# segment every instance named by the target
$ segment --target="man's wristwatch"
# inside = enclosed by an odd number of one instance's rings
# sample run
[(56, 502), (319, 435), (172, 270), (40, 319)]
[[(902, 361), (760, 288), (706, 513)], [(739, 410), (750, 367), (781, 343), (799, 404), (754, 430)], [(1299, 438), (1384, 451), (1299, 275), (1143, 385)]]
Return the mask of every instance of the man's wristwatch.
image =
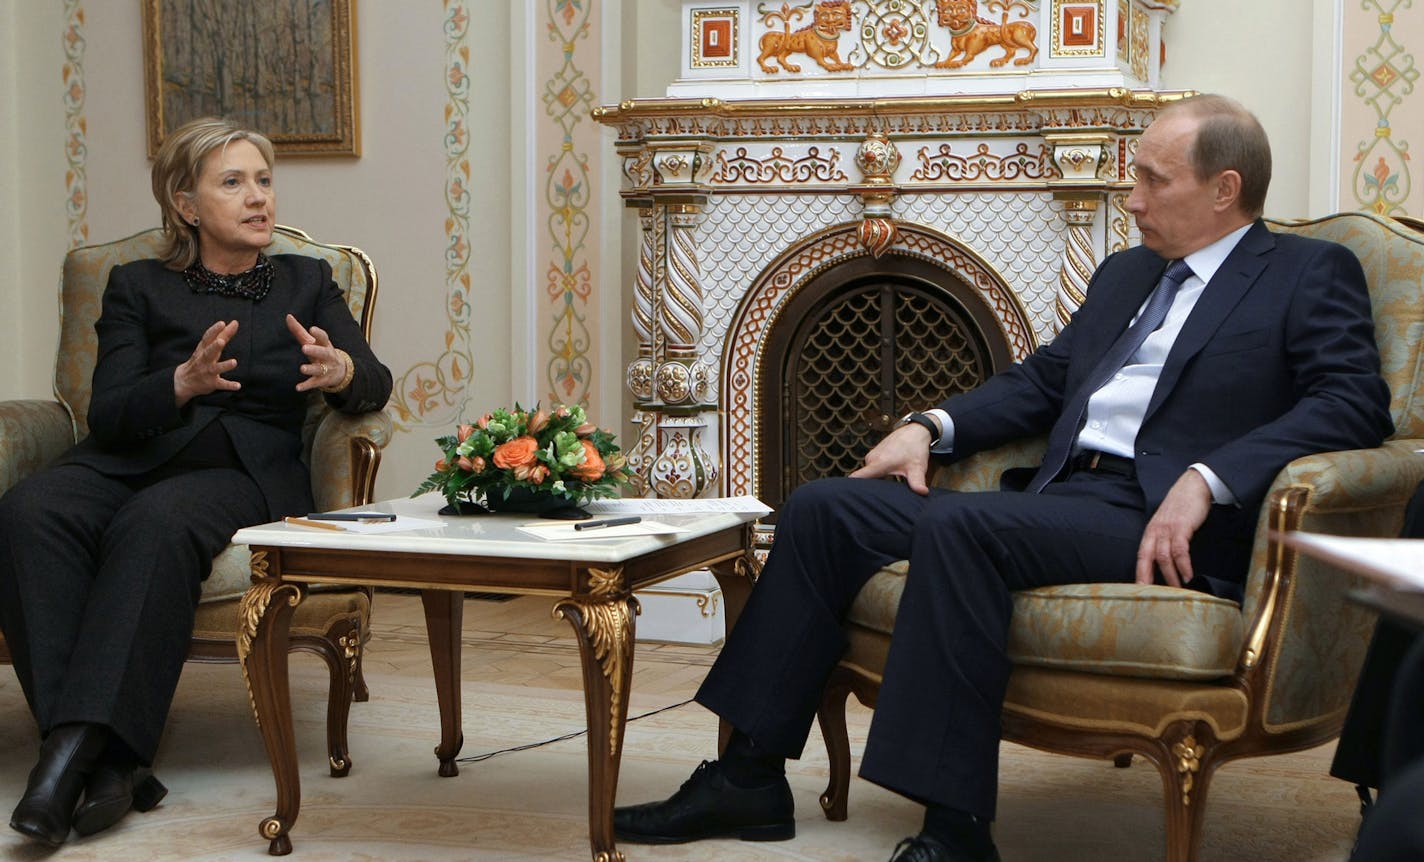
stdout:
[(902, 427), (909, 424), (917, 424), (929, 430), (931, 446), (938, 441), (942, 433), (937, 423), (929, 416), (920, 412), (909, 412), (899, 420), (896, 427)]

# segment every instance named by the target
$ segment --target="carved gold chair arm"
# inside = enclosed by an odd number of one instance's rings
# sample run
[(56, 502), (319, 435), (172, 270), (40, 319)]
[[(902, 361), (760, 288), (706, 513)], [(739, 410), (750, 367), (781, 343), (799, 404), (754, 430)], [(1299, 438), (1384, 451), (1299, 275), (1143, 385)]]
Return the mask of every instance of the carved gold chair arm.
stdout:
[(393, 437), (393, 422), (383, 410), (350, 415), (333, 411), (322, 418), (313, 439), (311, 459), (312, 473), (324, 479), (314, 490), (315, 503), (321, 509), (337, 509), (371, 502), (376, 471), (379, 464), (381, 451)]

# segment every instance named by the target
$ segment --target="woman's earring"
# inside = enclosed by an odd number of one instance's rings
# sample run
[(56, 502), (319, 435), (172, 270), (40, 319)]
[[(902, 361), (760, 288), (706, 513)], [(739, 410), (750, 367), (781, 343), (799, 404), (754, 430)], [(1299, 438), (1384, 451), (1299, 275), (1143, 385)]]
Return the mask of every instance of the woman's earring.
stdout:
[(199, 218), (195, 216), (192, 221), (192, 226), (196, 228), (199, 224)]

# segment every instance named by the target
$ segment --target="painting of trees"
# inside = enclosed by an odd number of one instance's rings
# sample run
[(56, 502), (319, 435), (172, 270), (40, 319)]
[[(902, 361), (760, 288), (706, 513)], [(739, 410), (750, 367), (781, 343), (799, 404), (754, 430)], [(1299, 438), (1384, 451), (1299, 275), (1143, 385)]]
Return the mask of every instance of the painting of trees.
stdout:
[(155, 150), (164, 132), (198, 116), (221, 116), (268, 134), (280, 152), (357, 153), (353, 95), (351, 5), (355, 0), (211, 0), (145, 0), (145, 49), (150, 119), (150, 150)]

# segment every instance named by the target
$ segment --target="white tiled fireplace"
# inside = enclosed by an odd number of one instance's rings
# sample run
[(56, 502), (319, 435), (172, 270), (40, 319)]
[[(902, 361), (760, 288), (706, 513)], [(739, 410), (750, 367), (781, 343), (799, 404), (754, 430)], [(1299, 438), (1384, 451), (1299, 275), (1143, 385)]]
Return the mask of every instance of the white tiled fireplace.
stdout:
[(1178, 97), (1153, 90), (1163, 52), (1162, 23), (1177, 4), (1134, 0), (991, 0), (966, 13), (970, 0), (813, 0), (799, 5), (685, 0), (682, 11), (682, 73), (665, 98), (630, 100), (595, 110), (595, 119), (614, 128), (624, 176), (622, 192), (641, 237), (631, 317), (639, 349), (626, 368), (638, 433), (628, 452), (643, 494), (673, 497), (761, 494), (785, 487), (776, 453), (762, 451), (785, 416), (765, 410), (782, 385), (774, 373), (788, 328), (808, 306), (806, 292), (834, 282), (839, 267), (943, 291), (947, 305), (962, 309), (993, 368), (1022, 357), (1051, 336), (1078, 304), (1095, 265), (1108, 253), (1137, 241), (1125, 207), (1136, 140), (1164, 100)]

